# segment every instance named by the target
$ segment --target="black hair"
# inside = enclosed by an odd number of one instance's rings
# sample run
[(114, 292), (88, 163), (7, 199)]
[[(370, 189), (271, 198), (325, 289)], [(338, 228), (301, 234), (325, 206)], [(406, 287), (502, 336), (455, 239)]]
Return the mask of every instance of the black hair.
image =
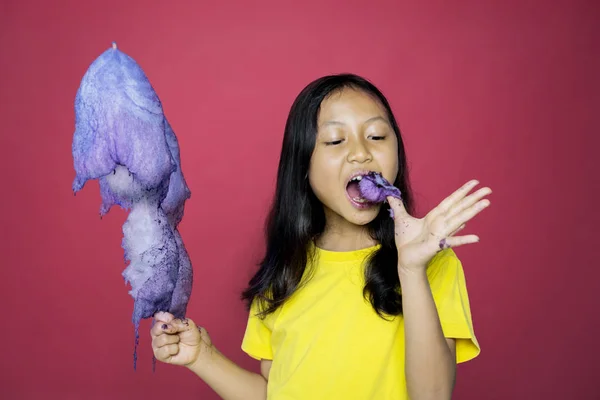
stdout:
[[(323, 206), (313, 193), (307, 178), (311, 158), (316, 141), (318, 117), (322, 101), (332, 94), (347, 88), (363, 91), (377, 99), (386, 110), (388, 119), (397, 137), (399, 171), (394, 185), (400, 189), (405, 208), (410, 214), (413, 210), (413, 197), (409, 183), (406, 156), (400, 130), (386, 97), (368, 80), (353, 74), (339, 74), (322, 77), (312, 82), (303, 89), (293, 103), (286, 123), (278, 170), (274, 199), (265, 225), (266, 251), (257, 271), (242, 294), (242, 299), (246, 301), (249, 309), (254, 300), (259, 301), (262, 316), (277, 310), (299, 287), (309, 259), (312, 242), (325, 230), (325, 216)], [(394, 222), (389, 216), (387, 203), (375, 219), (368, 224), (369, 233), (381, 245), (366, 262), (364, 294), (379, 316), (402, 314), (402, 300), (397, 269), (397, 251), (394, 238)]]

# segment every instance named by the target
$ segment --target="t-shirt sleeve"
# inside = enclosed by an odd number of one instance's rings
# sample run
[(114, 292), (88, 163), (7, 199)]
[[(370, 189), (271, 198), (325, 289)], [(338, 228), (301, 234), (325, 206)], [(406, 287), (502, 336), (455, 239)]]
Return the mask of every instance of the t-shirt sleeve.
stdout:
[(446, 249), (435, 256), (427, 271), (433, 296), (438, 312), (443, 332), (446, 338), (452, 338), (456, 340), (456, 353), (457, 363), (466, 362), (478, 356), (480, 352), (480, 346), (476, 338), (474, 331), (467, 288), (462, 264), (452, 249)]
[(272, 360), (273, 357), (271, 343), (271, 337), (272, 331), (267, 323), (267, 319), (262, 319), (256, 315), (258, 310), (256, 302), (253, 302), (250, 310), (245, 334), (243, 338), (241, 347), (243, 351), (253, 358), (259, 360), (263, 359)]

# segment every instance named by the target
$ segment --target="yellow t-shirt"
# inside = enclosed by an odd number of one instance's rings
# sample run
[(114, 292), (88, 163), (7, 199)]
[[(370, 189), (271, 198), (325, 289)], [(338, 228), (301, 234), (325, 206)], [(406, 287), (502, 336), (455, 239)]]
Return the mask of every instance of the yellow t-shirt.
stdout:
[[(378, 316), (367, 299), (363, 297), (364, 277), (364, 258), (379, 247), (347, 252), (334, 252), (317, 249), (312, 276), (283, 306), (262, 320), (256, 316), (256, 304), (252, 305), (242, 348), (252, 358), (273, 360), (268, 381), (268, 399), (284, 400), (353, 399), (408, 399), (404, 369), (404, 324), (401, 316), (385, 320)], [(428, 268), (428, 277), (445, 337), (457, 339), (457, 362), (467, 361), (479, 355), (480, 348), (474, 334), (468, 297), (462, 264), (450, 248), (438, 253), (431, 261)]]

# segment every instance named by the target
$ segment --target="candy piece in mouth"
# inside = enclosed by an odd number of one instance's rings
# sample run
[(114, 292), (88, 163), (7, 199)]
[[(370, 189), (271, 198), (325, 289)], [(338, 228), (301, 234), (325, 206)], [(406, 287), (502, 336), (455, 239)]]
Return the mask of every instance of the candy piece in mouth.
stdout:
[(401, 199), (401, 194), (400, 190), (387, 181), (380, 173), (375, 172), (371, 172), (361, 177), (363, 178), (358, 183), (359, 192), (361, 197), (369, 201), (369, 202), (378, 203), (384, 202), (388, 196), (390, 196)]
[(348, 183), (347, 189), (348, 195), (353, 199), (357, 199), (361, 198), (361, 195), (359, 187), (359, 182), (357, 181), (352, 181)]
[(362, 176), (355, 176), (348, 184), (346, 190), (348, 194), (348, 195), (354, 202), (361, 203), (369, 203), (369, 201), (363, 198), (359, 187), (359, 183), (362, 178)]

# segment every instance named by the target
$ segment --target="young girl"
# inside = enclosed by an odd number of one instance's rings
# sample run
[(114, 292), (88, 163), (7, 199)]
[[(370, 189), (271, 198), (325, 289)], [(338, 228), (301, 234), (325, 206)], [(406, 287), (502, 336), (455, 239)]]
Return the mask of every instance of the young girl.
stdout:
[[(249, 303), (250, 313), (241, 349), (260, 362), (260, 375), (238, 367), (214, 347), (206, 330), (189, 319), (181, 321), (166, 313), (158, 313), (151, 333), (153, 350), (157, 360), (188, 367), (225, 399), (450, 399), (453, 391), (456, 364), (476, 357), (480, 350), (473, 329), (468, 296), (461, 262), (450, 248), (478, 242), (476, 235), (455, 236), (467, 223), (489, 204), (489, 187), (470, 193), (479, 183), (472, 180), (445, 199), (422, 219), (412, 218), (413, 200), (409, 184), (405, 151), (399, 128), (387, 100), (379, 90), (363, 78), (348, 74), (323, 77), (309, 84), (294, 102), (286, 124), (274, 201), (268, 220), (266, 253), (258, 271), (250, 281), (242, 297)], [(378, 172), (401, 191), (402, 201), (390, 196), (384, 204), (367, 203), (361, 198), (356, 181), (371, 171)]]

